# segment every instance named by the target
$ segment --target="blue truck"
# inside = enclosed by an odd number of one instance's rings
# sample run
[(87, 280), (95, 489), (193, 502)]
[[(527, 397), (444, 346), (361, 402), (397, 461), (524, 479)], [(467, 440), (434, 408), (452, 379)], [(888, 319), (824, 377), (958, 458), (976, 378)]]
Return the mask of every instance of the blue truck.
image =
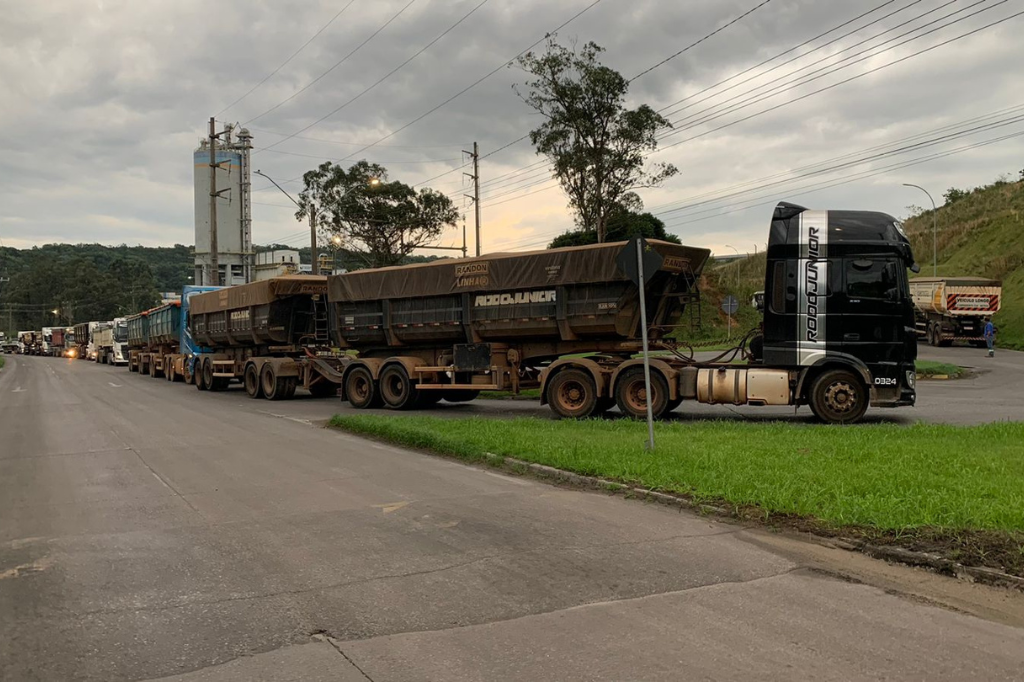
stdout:
[[(214, 291), (222, 287), (188, 285), (184, 287), (180, 301), (169, 302), (133, 317), (139, 318), (137, 325), (140, 331), (135, 335), (129, 334), (129, 341), (137, 340), (129, 365), (130, 370), (156, 378), (165, 378), (172, 383), (181, 380), (191, 384), (193, 358), (205, 350), (193, 339), (188, 326), (188, 317), (191, 298), (197, 294)], [(129, 317), (129, 332), (134, 327)]]

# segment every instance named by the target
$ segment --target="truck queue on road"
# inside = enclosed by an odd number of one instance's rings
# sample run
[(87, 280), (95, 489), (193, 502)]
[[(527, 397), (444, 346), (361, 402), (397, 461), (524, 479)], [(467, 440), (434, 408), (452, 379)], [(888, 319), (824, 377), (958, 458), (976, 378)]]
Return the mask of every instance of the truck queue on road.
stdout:
[[(698, 310), (700, 275), (710, 251), (651, 239), (416, 264), (326, 276), (287, 276), (231, 287), (185, 287), (181, 299), (115, 321), (80, 323), (72, 329), (77, 357), (126, 364), (130, 372), (194, 385), (201, 391), (219, 391), (238, 381), (251, 398), (288, 399), (300, 388), (322, 398), (339, 394), (355, 408), (385, 407), (398, 410), (471, 400), (482, 392), (539, 389), (541, 402), (565, 419), (597, 416), (615, 406), (628, 417), (661, 416), (686, 401), (731, 405), (806, 405), (825, 423), (853, 423), (869, 408), (915, 404), (916, 315), (907, 270), (918, 271), (901, 224), (886, 214), (861, 211), (817, 211), (782, 202), (775, 208), (769, 238), (761, 325), (715, 362), (695, 362), (688, 344), (673, 337)], [(642, 359), (641, 285), (652, 357), (647, 380)]]

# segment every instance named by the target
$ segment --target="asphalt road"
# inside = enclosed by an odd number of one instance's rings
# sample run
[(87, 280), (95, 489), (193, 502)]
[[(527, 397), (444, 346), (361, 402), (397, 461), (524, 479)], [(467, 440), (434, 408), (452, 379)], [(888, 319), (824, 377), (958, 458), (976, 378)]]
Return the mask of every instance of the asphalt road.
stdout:
[[(174, 676), (187, 681), (228, 680), (680, 680), (1020, 679), (1024, 664), (1024, 595), (966, 583), (789, 538), (614, 496), (566, 489), (386, 446), (311, 426), (300, 416), (275, 417), (283, 405), (249, 400), (237, 390), (214, 395), (82, 361), (11, 357), (0, 375), (0, 677), (4, 680), (135, 680)], [(292, 412), (309, 411), (314, 400), (292, 402)]]

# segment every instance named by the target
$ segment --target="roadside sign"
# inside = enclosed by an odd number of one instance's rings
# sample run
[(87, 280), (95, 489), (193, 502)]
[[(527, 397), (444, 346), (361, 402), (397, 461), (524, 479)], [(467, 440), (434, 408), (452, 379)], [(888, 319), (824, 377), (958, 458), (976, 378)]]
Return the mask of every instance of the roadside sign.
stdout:
[(727, 315), (733, 315), (737, 312), (739, 305), (738, 299), (735, 296), (729, 295), (724, 298), (721, 308)]
[[(633, 283), (639, 285), (641, 278), (641, 262), (643, 273), (650, 275), (656, 272), (661, 268), (663, 261), (662, 256), (647, 244), (645, 239), (638, 237), (630, 240), (617, 257), (616, 264), (629, 278)], [(642, 258), (638, 257), (638, 253), (642, 255)]]

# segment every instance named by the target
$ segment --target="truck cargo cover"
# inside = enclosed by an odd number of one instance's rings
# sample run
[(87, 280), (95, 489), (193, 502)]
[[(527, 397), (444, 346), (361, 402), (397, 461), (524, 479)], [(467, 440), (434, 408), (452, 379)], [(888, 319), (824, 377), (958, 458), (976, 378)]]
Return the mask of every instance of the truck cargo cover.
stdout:
[(231, 309), (241, 309), (270, 303), (278, 299), (298, 295), (323, 295), (327, 293), (327, 277), (312, 275), (289, 275), (237, 286), (228, 287), (211, 292), (193, 295), (190, 299), (190, 314), (202, 314)]
[[(628, 275), (618, 267), (617, 260), (629, 242), (608, 243), (521, 253), (501, 253), (466, 259), (447, 259), (429, 263), (364, 270), (329, 277), (329, 300), (333, 302), (393, 299), (488, 291), (496, 292), (565, 285), (628, 280)], [(708, 249), (684, 246), (657, 240), (646, 241), (662, 258), (660, 270), (677, 273), (688, 270), (697, 278), (711, 253)]]

